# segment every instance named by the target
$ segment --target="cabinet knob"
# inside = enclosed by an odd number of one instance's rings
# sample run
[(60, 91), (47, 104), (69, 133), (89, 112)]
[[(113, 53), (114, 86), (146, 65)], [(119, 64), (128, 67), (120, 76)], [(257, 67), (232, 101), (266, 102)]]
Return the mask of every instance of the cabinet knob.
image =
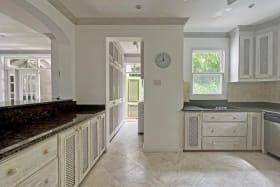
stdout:
[(48, 149), (45, 149), (43, 152), (44, 155), (48, 154), (49, 150), (48, 152)]
[(238, 118), (234, 116), (233, 119), (237, 119)]
[(47, 180), (49, 179), (45, 179), (44, 183), (47, 184), (48, 184), (49, 181)]
[(215, 116), (212, 116), (211, 119), (215, 119)]
[(13, 169), (9, 169), (7, 173), (7, 176), (11, 176), (15, 174), (16, 174), (17, 170), (17, 168), (11, 168)]
[(213, 130), (212, 128), (211, 133), (214, 133), (214, 129)]

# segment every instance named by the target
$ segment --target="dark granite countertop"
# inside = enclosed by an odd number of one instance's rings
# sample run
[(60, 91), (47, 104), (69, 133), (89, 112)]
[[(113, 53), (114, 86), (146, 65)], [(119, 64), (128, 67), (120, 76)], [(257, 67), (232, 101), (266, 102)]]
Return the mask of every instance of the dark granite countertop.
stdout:
[(89, 110), (77, 112), (73, 112), (59, 115), (60, 116), (53, 117), (49, 119), (42, 120), (42, 122), (38, 122), (31, 124), (27, 126), (21, 126), (15, 129), (0, 129), (0, 160), (1, 160), (27, 147), (43, 140), (60, 132), (81, 122), (91, 118), (103, 112), (104, 112), (104, 108), (99, 110)]
[[(263, 112), (276, 113), (280, 113), (280, 104), (273, 103), (259, 102), (221, 102), (217, 101), (215, 105), (215, 101), (203, 101), (195, 102), (197, 101), (192, 101), (188, 103), (185, 103), (183, 108), (182, 111), (194, 111), (215, 112)], [(218, 108), (222, 106), (223, 107), (227, 107), (226, 109)]]

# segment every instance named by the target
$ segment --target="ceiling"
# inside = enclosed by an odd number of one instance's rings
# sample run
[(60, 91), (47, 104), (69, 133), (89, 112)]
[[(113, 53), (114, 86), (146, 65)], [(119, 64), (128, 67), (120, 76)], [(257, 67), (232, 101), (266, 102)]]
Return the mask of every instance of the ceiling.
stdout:
[(0, 13), (0, 50), (50, 50), (51, 46), (51, 40), (44, 35), (43, 35), (35, 31), (21, 23), (9, 17), (4, 14)]
[[(227, 4), (227, 0), (113, 0), (85, 0), (81, 1), (73, 0), (59, 0), (64, 7), (72, 13), (75, 17), (79, 18), (90, 17), (94, 18), (99, 17), (190, 17), (190, 19), (185, 26), (185, 31), (196, 32), (227, 32), (234, 28), (235, 26), (252, 24), (273, 17), (280, 15), (280, 0), (239, 0), (231, 5), (232, 10), (229, 11)], [(250, 9), (248, 6), (254, 2), (256, 6)], [(135, 7), (140, 4), (142, 8), (140, 10)]]
[(123, 50), (125, 54), (140, 54), (141, 47), (140, 44), (141, 46), (140, 42), (135, 42), (137, 43), (136, 45), (134, 41), (120, 41), (119, 44)]

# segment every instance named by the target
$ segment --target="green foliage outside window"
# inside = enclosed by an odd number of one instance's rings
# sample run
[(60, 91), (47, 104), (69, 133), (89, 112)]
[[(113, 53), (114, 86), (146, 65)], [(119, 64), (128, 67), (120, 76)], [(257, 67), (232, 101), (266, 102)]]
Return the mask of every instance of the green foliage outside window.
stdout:
[(222, 94), (222, 67), (223, 63), (222, 62), (222, 56), (220, 52), (206, 52), (202, 51), (200, 52), (193, 52), (192, 56), (192, 60), (193, 82), (193, 94), (203, 94), (207, 95), (208, 94), (213, 95)]

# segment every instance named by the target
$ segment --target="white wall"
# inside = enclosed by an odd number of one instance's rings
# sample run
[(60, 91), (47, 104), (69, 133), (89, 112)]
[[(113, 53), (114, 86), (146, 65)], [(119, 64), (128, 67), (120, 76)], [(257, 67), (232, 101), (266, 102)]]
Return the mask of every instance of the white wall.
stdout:
[[(144, 39), (144, 59), (145, 83), (144, 87), (145, 103), (145, 118), (144, 149), (147, 151), (177, 151), (182, 150), (183, 134), (183, 114), (181, 111), (183, 103), (183, 73), (182, 69), (183, 55), (183, 26), (77, 26), (76, 39), (76, 47), (77, 51), (76, 58), (76, 90), (77, 102), (80, 104), (105, 104), (106, 100), (106, 83), (105, 79), (106, 65), (106, 37), (140, 37)], [(168, 69), (161, 69), (157, 67), (154, 62), (155, 57), (158, 53), (164, 51), (168, 52), (171, 55), (172, 63)], [(162, 86), (153, 86), (153, 80), (162, 80)]]
[[(192, 55), (191, 53), (193, 49), (224, 49), (226, 54), (225, 61), (225, 75), (226, 75), (225, 79), (226, 83), (228, 81), (228, 77), (229, 57), (229, 38), (224, 37), (226, 38), (185, 38), (184, 41), (184, 63), (183, 67), (184, 71), (184, 81), (188, 83), (188, 85), (191, 81), (192, 69)], [(189, 100), (188, 99), (186, 95), (189, 95), (190, 98), (190, 93), (185, 93), (185, 101)], [(189, 84), (189, 89), (188, 89), (184, 91), (191, 92), (191, 89)]]

